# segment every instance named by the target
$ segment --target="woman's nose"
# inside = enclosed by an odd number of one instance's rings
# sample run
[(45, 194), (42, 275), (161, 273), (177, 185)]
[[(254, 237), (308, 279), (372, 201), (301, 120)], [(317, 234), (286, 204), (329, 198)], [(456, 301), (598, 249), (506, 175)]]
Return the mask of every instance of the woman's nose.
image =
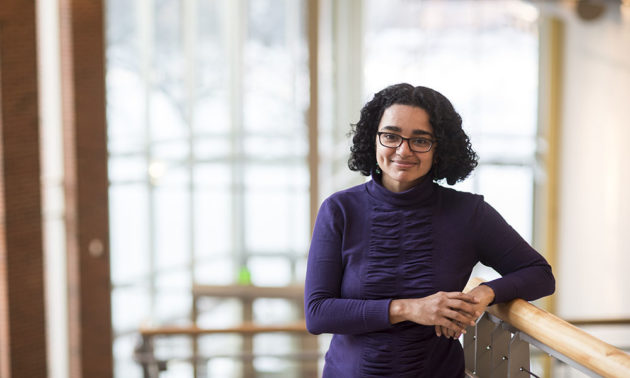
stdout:
[(408, 155), (413, 153), (410, 148), (409, 145), (409, 141), (404, 139), (400, 146), (396, 150), (398, 154), (403, 156)]

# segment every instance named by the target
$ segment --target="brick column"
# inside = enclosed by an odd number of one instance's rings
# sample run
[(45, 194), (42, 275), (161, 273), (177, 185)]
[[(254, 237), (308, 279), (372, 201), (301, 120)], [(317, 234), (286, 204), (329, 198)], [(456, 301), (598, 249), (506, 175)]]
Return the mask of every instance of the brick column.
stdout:
[(60, 0), (60, 36), (62, 85), (62, 108), (64, 143), (64, 167), (66, 202), (66, 224), (69, 294), (68, 298), (70, 359), (69, 364), (70, 378), (89, 378), (112, 377), (113, 371), (109, 257), (107, 150), (105, 106), (104, 23), (104, 5), (102, 0)]
[(43, 264), (42, 218), (41, 213), (39, 131), (35, 1), (1, 0), (0, 5), (0, 377), (45, 377), (47, 373)]

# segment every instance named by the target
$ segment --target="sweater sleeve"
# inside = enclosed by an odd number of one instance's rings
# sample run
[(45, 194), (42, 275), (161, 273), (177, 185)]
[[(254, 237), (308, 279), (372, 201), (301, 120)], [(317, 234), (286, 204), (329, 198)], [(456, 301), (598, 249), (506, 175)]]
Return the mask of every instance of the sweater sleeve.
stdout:
[(344, 221), (337, 206), (328, 198), (321, 206), (316, 221), (308, 257), (305, 285), (305, 314), (307, 329), (314, 334), (326, 333), (349, 334), (358, 334), (381, 330), (391, 327), (389, 320), (389, 306), (392, 299), (382, 299), (372, 300), (341, 298), (341, 286), (343, 278), (342, 245), (344, 226)]
[(476, 247), (482, 263), (495, 269), (503, 277), (484, 283), (494, 290), (495, 298), (492, 304), (506, 302), (516, 298), (521, 298), (527, 300), (534, 300), (552, 294), (555, 289), (555, 280), (550, 266), (545, 259), (526, 242), (501, 216), (498, 212), (487, 203), (482, 200), (477, 208), (477, 220)]

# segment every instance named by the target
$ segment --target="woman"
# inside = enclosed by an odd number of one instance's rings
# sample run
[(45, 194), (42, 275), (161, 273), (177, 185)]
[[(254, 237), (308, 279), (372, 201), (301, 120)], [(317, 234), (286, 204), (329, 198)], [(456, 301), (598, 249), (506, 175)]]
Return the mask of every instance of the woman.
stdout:
[[(468, 325), (473, 325), (488, 305), (518, 298), (533, 300), (553, 293), (555, 283), (550, 267), (543, 257), (525, 242), (481, 196), (442, 187), (433, 182), (444, 179), (451, 185), (466, 178), (477, 165), (477, 158), (461, 125), (461, 118), (447, 98), (432, 89), (397, 83), (379, 92), (362, 108), (359, 123), (354, 127), (349, 169), (373, 176), (367, 183), (333, 194), (322, 203), (316, 222), (309, 253), (305, 287), (305, 311), (308, 330), (313, 334), (334, 333), (325, 361), (323, 377), (460, 377), (464, 375), (464, 356), (458, 338)], [(468, 280), (474, 265), (479, 261), (497, 270), (503, 277), (478, 286), (467, 294), (461, 292)]]

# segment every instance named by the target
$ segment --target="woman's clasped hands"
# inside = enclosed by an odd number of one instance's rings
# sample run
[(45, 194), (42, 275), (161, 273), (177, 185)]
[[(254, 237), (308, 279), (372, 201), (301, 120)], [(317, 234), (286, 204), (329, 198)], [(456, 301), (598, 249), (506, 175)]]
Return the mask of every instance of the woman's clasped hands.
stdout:
[(475, 325), (476, 320), (485, 310), (487, 306), (494, 298), (494, 292), (488, 286), (482, 285), (468, 293), (456, 292), (438, 292), (432, 295), (421, 298), (398, 299), (392, 300), (389, 311), (390, 315), (390, 323), (394, 324), (403, 321), (409, 321), (428, 326), (434, 325), (437, 336), (444, 336), (458, 339), (468, 326)]

